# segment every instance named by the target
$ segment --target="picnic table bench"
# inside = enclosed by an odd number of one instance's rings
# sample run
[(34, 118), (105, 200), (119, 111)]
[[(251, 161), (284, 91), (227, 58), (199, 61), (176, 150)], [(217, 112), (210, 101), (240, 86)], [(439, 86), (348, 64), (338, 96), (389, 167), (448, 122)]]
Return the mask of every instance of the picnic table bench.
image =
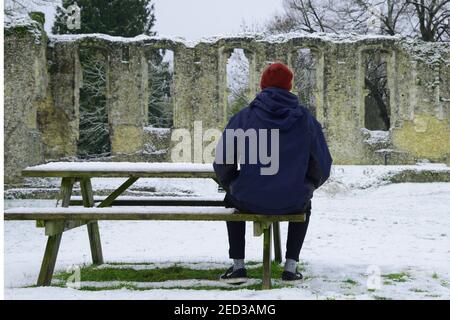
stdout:
[[(268, 289), (271, 285), (271, 253), (272, 231), (274, 237), (275, 261), (281, 262), (281, 247), (279, 222), (284, 221), (305, 222), (305, 215), (301, 213), (293, 215), (262, 215), (238, 213), (233, 208), (225, 208), (221, 197), (208, 198), (202, 197), (171, 197), (166, 199), (162, 197), (129, 197), (121, 195), (140, 178), (211, 178), (216, 180), (212, 164), (172, 163), (139, 163), (117, 162), (54, 162), (24, 169), (21, 174), (25, 177), (61, 177), (60, 198), (62, 207), (38, 208), (12, 208), (4, 211), (4, 220), (37, 220), (37, 227), (45, 227), (45, 233), (48, 237), (47, 243), (37, 282), (37, 286), (49, 286), (51, 282), (63, 232), (74, 228), (87, 225), (93, 264), (99, 265), (104, 263), (98, 223), (99, 220), (151, 220), (174, 221), (254, 221), (254, 236), (263, 235), (263, 288)], [(107, 197), (94, 197), (91, 178), (128, 178)], [(73, 186), (78, 181), (80, 185), (81, 197), (72, 197)]]

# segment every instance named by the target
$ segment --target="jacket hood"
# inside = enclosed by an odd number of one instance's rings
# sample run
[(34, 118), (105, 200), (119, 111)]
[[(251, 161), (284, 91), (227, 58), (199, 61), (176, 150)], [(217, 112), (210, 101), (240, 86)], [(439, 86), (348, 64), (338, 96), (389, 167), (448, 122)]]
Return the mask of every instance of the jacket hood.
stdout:
[(269, 87), (260, 92), (249, 106), (255, 113), (258, 119), (264, 123), (269, 129), (278, 129), (281, 131), (289, 130), (296, 121), (303, 116), (303, 111), (299, 105), (299, 101), (297, 96), (286, 90), (273, 87)]

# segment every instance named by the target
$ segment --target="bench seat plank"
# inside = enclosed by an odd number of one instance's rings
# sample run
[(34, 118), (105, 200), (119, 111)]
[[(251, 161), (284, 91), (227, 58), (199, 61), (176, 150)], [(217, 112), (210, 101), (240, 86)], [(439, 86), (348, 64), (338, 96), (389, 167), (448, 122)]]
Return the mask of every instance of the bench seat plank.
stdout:
[[(171, 197), (163, 196), (120, 196), (110, 203), (113, 206), (208, 206), (215, 206), (224, 207), (224, 195), (218, 195), (220, 196), (209, 197), (175, 196)], [(79, 206), (83, 204), (81, 196), (73, 196), (70, 201), (70, 205), (77, 205)], [(98, 203), (103, 201), (107, 198), (103, 196), (94, 196), (94, 202)]]
[(139, 207), (116, 207), (99, 208), (97, 207), (92, 208), (74, 207), (63, 208), (59, 207), (39, 208), (14, 208), (5, 210), (4, 217), (5, 220), (107, 220), (165, 220), (163, 221), (178, 220), (207, 221), (245, 221), (268, 222), (287, 221), (304, 222), (305, 218), (305, 214), (285, 215), (263, 215), (239, 213), (235, 213), (235, 209), (219, 207), (167, 206)]

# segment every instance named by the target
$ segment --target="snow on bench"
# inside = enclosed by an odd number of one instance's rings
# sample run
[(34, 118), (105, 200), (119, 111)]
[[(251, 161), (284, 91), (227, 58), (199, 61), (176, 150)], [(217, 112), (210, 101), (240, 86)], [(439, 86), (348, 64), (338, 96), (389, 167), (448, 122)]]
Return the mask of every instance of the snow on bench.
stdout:
[(128, 176), (149, 177), (160, 176), (171, 177), (214, 177), (214, 172), (212, 164), (192, 163), (158, 163), (136, 162), (51, 162), (49, 163), (25, 168), (22, 172), (22, 176), (27, 177), (81, 177), (85, 176), (90, 177), (121, 177)]

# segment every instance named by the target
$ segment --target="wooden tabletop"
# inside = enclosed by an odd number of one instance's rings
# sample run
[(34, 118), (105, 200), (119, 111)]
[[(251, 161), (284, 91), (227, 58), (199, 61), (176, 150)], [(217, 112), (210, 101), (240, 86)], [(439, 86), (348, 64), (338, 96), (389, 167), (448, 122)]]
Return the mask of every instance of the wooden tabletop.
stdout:
[(190, 163), (158, 163), (136, 162), (51, 162), (49, 163), (25, 168), (22, 172), (22, 177), (117, 177), (156, 177), (179, 178), (214, 178), (215, 175), (212, 164)]

